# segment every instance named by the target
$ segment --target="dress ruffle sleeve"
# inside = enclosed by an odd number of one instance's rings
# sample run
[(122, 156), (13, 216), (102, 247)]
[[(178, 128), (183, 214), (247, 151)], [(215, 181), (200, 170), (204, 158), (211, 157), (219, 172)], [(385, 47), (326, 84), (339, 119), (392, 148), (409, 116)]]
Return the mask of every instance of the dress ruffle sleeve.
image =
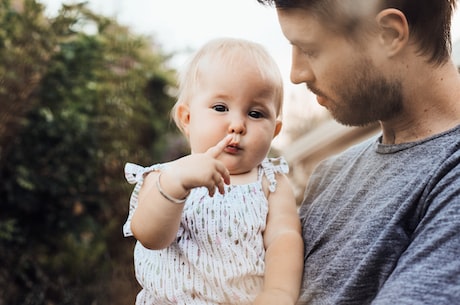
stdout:
[(126, 180), (131, 184), (136, 184), (130, 198), (129, 205), (129, 212), (127, 220), (123, 226), (123, 233), (125, 237), (133, 236), (131, 229), (131, 220), (135, 210), (137, 208), (139, 191), (143, 183), (145, 175), (153, 171), (157, 171), (163, 168), (165, 164), (156, 164), (148, 167), (144, 167), (136, 164), (130, 163), (126, 163), (124, 170)]
[(284, 157), (280, 157), (276, 158), (267, 158), (262, 161), (262, 166), (265, 173), (265, 175), (269, 182), (269, 191), (273, 193), (276, 189), (277, 184), (276, 177), (275, 178), (276, 173), (280, 173), (287, 174), (289, 171), (289, 166), (287, 162)]

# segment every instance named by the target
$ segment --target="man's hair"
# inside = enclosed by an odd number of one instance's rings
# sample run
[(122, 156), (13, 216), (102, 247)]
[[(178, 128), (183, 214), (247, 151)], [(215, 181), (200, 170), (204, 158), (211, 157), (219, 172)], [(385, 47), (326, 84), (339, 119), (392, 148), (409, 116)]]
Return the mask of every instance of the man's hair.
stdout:
[[(308, 10), (314, 15), (325, 21), (326, 26), (332, 26), (334, 30), (349, 36), (359, 34), (360, 25), (369, 24), (360, 20), (362, 15), (352, 11), (362, 12), (363, 5), (374, 6), (375, 13), (387, 8), (395, 8), (401, 11), (405, 15), (408, 22), (412, 41), (418, 45), (420, 55), (427, 56), (429, 62), (436, 64), (441, 64), (447, 60), (450, 56), (452, 47), (451, 36), (451, 20), (453, 11), (456, 7), (456, 0), (256, 0), (260, 3), (267, 5), (275, 6), (279, 9), (299, 8)], [(351, 37), (351, 39), (359, 39), (359, 37)]]

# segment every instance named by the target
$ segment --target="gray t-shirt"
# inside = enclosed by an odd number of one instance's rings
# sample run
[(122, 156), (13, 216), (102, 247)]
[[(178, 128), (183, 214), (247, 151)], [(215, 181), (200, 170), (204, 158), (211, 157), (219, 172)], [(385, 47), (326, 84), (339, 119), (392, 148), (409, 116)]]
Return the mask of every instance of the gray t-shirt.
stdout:
[(305, 265), (300, 304), (385, 304), (392, 305), (437, 304), (460, 304), (460, 126), (451, 130), (418, 142), (395, 145), (382, 145), (380, 139), (371, 139), (321, 163), (313, 173), (306, 191), (304, 202), (300, 209), (305, 245)]

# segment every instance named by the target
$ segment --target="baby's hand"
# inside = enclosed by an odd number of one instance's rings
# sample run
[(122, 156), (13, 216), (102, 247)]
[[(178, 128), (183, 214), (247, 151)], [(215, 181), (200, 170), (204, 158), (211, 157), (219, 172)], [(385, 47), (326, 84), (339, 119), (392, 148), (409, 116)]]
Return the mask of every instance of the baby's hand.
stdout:
[(228, 135), (225, 137), (219, 142), (214, 146), (208, 149), (205, 154), (213, 158), (217, 158), (231, 142), (233, 138), (233, 136), (232, 135)]
[(224, 184), (230, 184), (230, 175), (224, 164), (217, 159), (227, 146), (232, 140), (232, 136), (228, 135), (214, 146), (210, 148), (204, 153), (192, 154), (175, 161), (173, 166), (165, 171), (171, 172), (173, 168), (175, 169), (173, 175), (180, 181), (183, 188), (188, 191), (193, 188), (202, 186), (207, 188), (210, 196), (214, 195), (217, 187), (219, 193), (224, 194)]

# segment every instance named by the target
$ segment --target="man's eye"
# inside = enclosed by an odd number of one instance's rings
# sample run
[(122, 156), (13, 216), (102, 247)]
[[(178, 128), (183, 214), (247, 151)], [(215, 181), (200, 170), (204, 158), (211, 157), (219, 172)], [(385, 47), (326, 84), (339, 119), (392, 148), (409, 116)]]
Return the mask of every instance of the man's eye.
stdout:
[(298, 50), (300, 54), (304, 54), (302, 55), (310, 58), (315, 57), (317, 54), (316, 50), (309, 48), (302, 48), (298, 47)]
[(316, 57), (317, 53), (315, 51), (309, 50), (307, 51), (303, 51), (303, 54), (307, 57), (312, 58)]
[(224, 112), (228, 110), (228, 108), (226, 106), (222, 105), (215, 105), (211, 108), (218, 112)]
[(262, 113), (258, 111), (250, 111), (249, 114), (250, 117), (255, 118), (260, 118), (264, 117), (263, 113)]

